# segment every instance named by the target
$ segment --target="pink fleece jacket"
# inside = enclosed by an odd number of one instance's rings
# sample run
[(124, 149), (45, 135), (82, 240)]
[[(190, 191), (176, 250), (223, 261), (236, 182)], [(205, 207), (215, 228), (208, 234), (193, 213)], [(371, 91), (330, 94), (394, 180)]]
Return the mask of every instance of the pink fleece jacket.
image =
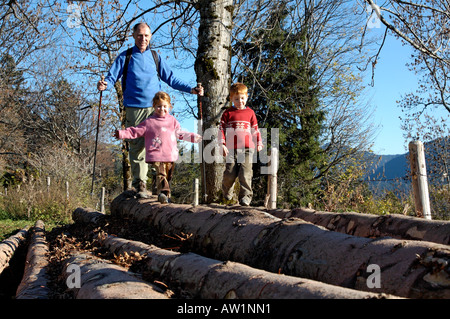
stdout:
[(137, 126), (133, 127), (129, 127), (123, 130), (118, 130), (120, 139), (135, 139), (143, 136), (145, 140), (146, 158), (146, 163), (157, 162), (174, 162), (178, 159), (179, 153), (177, 146), (177, 139), (188, 141), (193, 143), (199, 135), (181, 130), (179, 122), (173, 116), (169, 114), (163, 117), (160, 117), (154, 114), (142, 122)]

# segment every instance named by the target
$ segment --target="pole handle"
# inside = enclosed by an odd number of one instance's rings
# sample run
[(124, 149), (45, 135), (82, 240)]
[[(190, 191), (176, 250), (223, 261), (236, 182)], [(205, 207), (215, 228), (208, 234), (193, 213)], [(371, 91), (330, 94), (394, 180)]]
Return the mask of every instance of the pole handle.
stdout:
[[(197, 97), (198, 101), (199, 115), (199, 119), (202, 120), (202, 104), (201, 97), (199, 96)], [(197, 83), (197, 88), (200, 88), (202, 86), (200, 82)]]

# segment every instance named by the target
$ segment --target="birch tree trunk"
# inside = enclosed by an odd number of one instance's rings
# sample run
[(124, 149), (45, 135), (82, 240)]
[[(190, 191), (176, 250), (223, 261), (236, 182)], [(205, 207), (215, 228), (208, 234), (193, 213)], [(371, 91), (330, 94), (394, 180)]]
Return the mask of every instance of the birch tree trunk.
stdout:
[[(130, 274), (125, 268), (94, 256), (88, 253), (75, 253), (64, 262), (64, 270), (62, 273), (65, 277), (68, 284), (69, 288), (73, 290), (76, 299), (168, 299), (168, 296), (157, 287), (138, 278)], [(78, 274), (79, 278), (75, 278)]]
[(15, 234), (9, 237), (0, 243), (0, 275), (6, 267), (8, 267), (10, 261), (14, 254), (20, 246), (24, 244), (26, 240), (28, 232), (28, 227), (22, 229)]
[(31, 241), (28, 248), (23, 278), (16, 292), (16, 299), (49, 299), (50, 290), (47, 286), (47, 267), (49, 263), (47, 258), (49, 250), (45, 235), (45, 226), (43, 221), (39, 220), (36, 221), (34, 226), (31, 230)]
[[(187, 205), (161, 205), (150, 200), (142, 201), (118, 195), (111, 204), (111, 214), (119, 218), (130, 218), (157, 228), (163, 234), (193, 234), (189, 239), (192, 251), (208, 257), (223, 260), (230, 260), (273, 272), (280, 272), (287, 275), (302, 277), (344, 287), (360, 290), (382, 292), (408, 298), (450, 298), (450, 247), (429, 242), (400, 240), (391, 238), (364, 238), (331, 231), (299, 219), (282, 220), (266, 213), (250, 209), (239, 209), (229, 210), (198, 206), (194, 207)], [(372, 275), (371, 264), (379, 269), (378, 278), (380, 287), (367, 284)]]
[(441, 244), (450, 245), (450, 221), (434, 220), (429, 220), (421, 218), (397, 214), (381, 215), (382, 216), (352, 212), (340, 213), (319, 211), (303, 208), (299, 208), (291, 210), (276, 210), (269, 212), (279, 218), (289, 218), (293, 217), (300, 218), (311, 223), (325, 227), (329, 230), (335, 231), (362, 237), (377, 237), (388, 236), (399, 239), (403, 239), (422, 240)]
[(336, 298), (341, 299), (391, 298), (392, 296), (354, 290), (331, 285), (311, 280), (295, 277), (276, 274), (247, 266), (239, 263), (229, 262), (224, 263), (220, 261), (200, 256), (193, 253), (183, 254), (167, 250), (154, 246), (109, 235), (100, 239), (101, 243), (114, 254), (119, 255), (127, 254), (132, 255), (136, 252), (146, 257), (146, 271), (164, 277), (160, 279), (177, 285), (191, 298), (210, 299), (223, 298), (244, 299), (332, 299)]
[[(205, 94), (202, 98), (202, 107), (204, 139), (202, 143), (203, 155), (202, 159), (206, 164), (201, 166), (202, 172), (202, 191), (206, 190), (207, 194), (206, 202), (213, 202), (221, 192), (221, 186), (224, 164), (217, 162), (217, 159), (222, 159), (221, 154), (217, 154), (214, 149), (217, 141), (218, 126), (222, 112), (228, 105), (228, 99), (230, 83), (231, 36), (232, 24), (232, 15), (233, 5), (231, 0), (226, 0), (218, 2), (211, 0), (198, 0), (198, 9), (200, 13), (200, 20), (197, 55), (195, 63), (195, 69), (197, 77), (197, 82), (201, 82), (205, 90)], [(203, 173), (204, 168), (207, 174)], [(206, 181), (203, 180), (205, 176)]]

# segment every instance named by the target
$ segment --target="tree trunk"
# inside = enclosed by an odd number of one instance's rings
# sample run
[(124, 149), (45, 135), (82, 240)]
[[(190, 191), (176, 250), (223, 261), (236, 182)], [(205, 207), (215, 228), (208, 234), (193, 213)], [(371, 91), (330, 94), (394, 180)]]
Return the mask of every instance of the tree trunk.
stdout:
[[(128, 273), (126, 268), (116, 265), (87, 253), (77, 253), (66, 260), (63, 273), (70, 285), (69, 289), (73, 289), (76, 299), (168, 299), (168, 296), (162, 292), (159, 288), (133, 276)], [(79, 275), (79, 279), (74, 277)]]
[[(123, 185), (123, 191), (130, 189), (132, 184), (131, 167), (129, 156), (129, 150), (128, 141), (124, 140), (121, 140), (122, 163)], [(115, 84), (115, 88), (118, 100), (119, 106), (119, 118), (122, 130), (124, 129), (126, 120), (125, 109), (123, 102), (123, 95), (121, 82), (117, 81)]]
[(7, 266), (8, 268), (9, 262), (18, 248), (25, 243), (28, 233), (28, 227), (20, 230), (20, 231), (6, 239), (0, 243), (0, 275)]
[[(450, 298), (450, 271), (447, 266), (450, 261), (450, 247), (428, 242), (399, 240), (390, 238), (374, 239), (353, 236), (327, 230), (299, 219), (282, 220), (266, 213), (246, 208), (230, 210), (188, 205), (162, 205), (151, 200), (141, 201), (120, 195), (111, 202), (111, 214), (123, 218), (131, 218), (155, 227), (162, 233), (176, 233), (194, 234), (190, 239), (191, 250), (212, 258), (240, 262), (250, 266), (284, 274), (312, 279), (334, 285), (360, 290), (382, 292), (403, 297), (418, 298)], [(374, 279), (370, 265), (374, 265), (380, 270), (378, 278), (381, 283), (380, 288), (368, 284), (368, 280)]]
[(147, 245), (143, 243), (124, 239), (113, 236), (106, 236), (101, 239), (101, 244), (117, 255), (126, 254), (131, 255), (137, 252), (141, 255), (146, 256), (145, 270), (159, 277), (158, 280), (177, 285), (189, 298), (214, 299), (234, 298), (241, 299), (301, 299), (305, 298), (312, 299), (316, 298), (325, 299), (337, 298), (342, 299), (392, 297), (386, 295), (364, 292), (340, 287), (302, 278), (280, 275), (257, 269), (239, 263), (229, 262), (223, 262), (203, 257), (193, 253), (183, 254), (162, 249), (153, 245)]
[(106, 215), (102, 213), (92, 209), (84, 208), (79, 207), (73, 211), (72, 216), (73, 221), (82, 224), (91, 224), (95, 226), (105, 225), (104, 224)]
[(203, 154), (202, 159), (205, 163), (205, 168), (206, 174), (203, 173), (204, 168), (202, 164), (202, 177), (206, 176), (206, 183), (202, 180), (202, 192), (206, 189), (207, 195), (206, 201), (202, 196), (204, 201), (211, 203), (218, 200), (217, 196), (221, 194), (221, 186), (224, 164), (218, 163), (215, 157), (222, 158), (221, 154), (216, 154), (214, 147), (217, 142), (218, 127), (223, 110), (228, 106), (228, 101), (230, 82), (231, 38), (232, 22), (232, 12), (233, 6), (231, 0), (227, 0), (220, 2), (209, 0), (200, 0), (198, 3), (198, 9), (200, 13), (200, 19), (197, 56), (195, 63), (195, 68), (198, 82), (202, 83), (205, 90), (205, 94), (202, 98), (202, 108), (204, 139), (202, 143)]
[(48, 265), (48, 261), (47, 256), (49, 252), (48, 245), (45, 238), (44, 222), (40, 220), (35, 222), (35, 226), (31, 230), (31, 240), (27, 253), (24, 274), (16, 293), (16, 299), (48, 299), (50, 290), (47, 287), (47, 273), (46, 268)]
[(296, 217), (324, 227), (330, 230), (362, 237), (380, 237), (387, 236), (400, 239), (422, 240), (446, 245), (450, 245), (450, 222), (446, 221), (430, 220), (397, 214), (383, 215), (375, 215), (350, 212), (342, 213), (326, 212), (303, 208), (289, 210), (277, 210), (269, 212), (278, 218), (285, 218)]

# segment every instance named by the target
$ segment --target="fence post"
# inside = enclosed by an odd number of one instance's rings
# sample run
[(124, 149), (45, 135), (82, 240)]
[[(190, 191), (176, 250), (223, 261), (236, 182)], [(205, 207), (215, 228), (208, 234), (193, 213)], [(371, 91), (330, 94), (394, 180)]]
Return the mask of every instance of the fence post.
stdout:
[(105, 204), (104, 206), (105, 200), (105, 187), (102, 187), (101, 190), (101, 212), (104, 213), (105, 211)]
[(51, 192), (50, 191), (50, 176), (47, 176), (47, 193)]
[(420, 141), (413, 141), (409, 143), (410, 160), (411, 170), (412, 185), (414, 194), (415, 202), (415, 209), (417, 217), (424, 217), (431, 220), (431, 213), (429, 197), (427, 177), (425, 156), (424, 151), (424, 144)]
[(277, 175), (279, 154), (278, 153), (278, 149), (272, 146), (271, 151), (271, 157), (269, 170), (268, 183), (268, 192), (266, 198), (267, 198), (267, 202), (266, 207), (269, 209), (276, 209), (277, 199)]
[(194, 193), (193, 206), (197, 206), (199, 203), (199, 180), (200, 179), (196, 178), (194, 180)]

